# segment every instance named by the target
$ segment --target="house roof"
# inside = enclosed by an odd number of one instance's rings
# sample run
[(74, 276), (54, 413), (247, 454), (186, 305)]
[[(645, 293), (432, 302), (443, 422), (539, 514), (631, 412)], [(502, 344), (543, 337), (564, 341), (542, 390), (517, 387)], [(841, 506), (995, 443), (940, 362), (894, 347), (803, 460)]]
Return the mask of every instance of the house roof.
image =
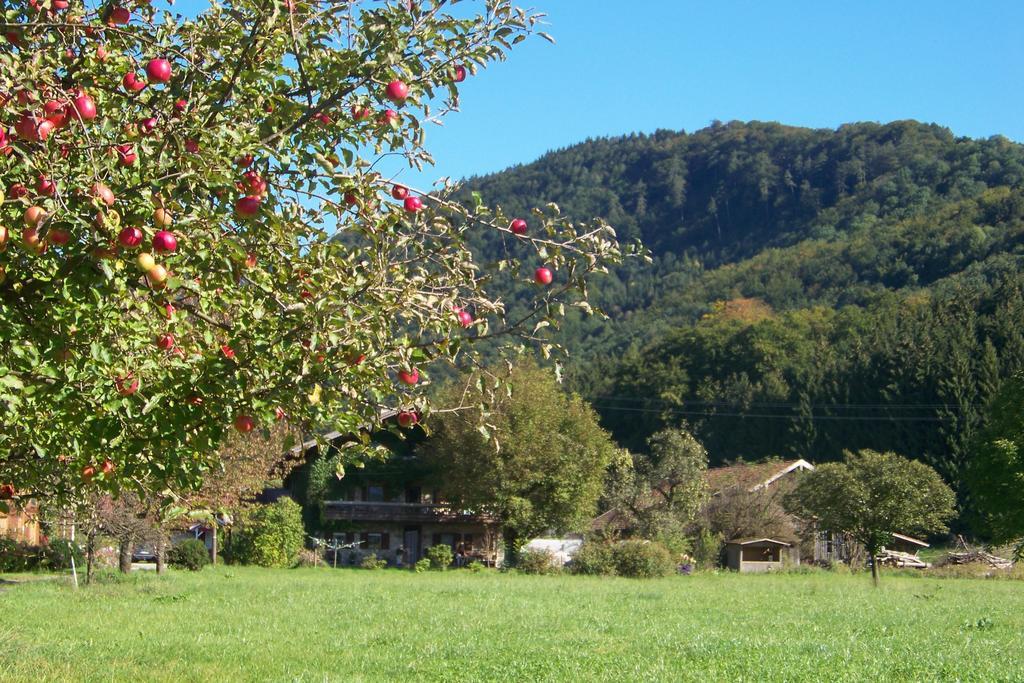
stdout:
[(770, 538), (752, 538), (750, 539), (739, 539), (728, 541), (727, 540), (726, 545), (737, 545), (744, 546), (763, 543), (788, 547), (792, 547), (791, 543)]
[(893, 532), (892, 536), (897, 539), (903, 540), (912, 544), (917, 545), (921, 547), (931, 547), (928, 543), (919, 539)]
[(768, 486), (790, 472), (801, 470), (813, 470), (815, 466), (802, 459), (786, 460), (772, 460), (760, 463), (744, 463), (728, 466), (709, 469), (706, 474), (706, 480), (709, 490), (713, 495), (734, 487), (739, 487), (752, 492)]
[[(814, 466), (805, 459), (775, 460), (758, 463), (744, 463), (728, 466), (708, 469), (705, 475), (705, 481), (711, 494), (715, 495), (735, 487), (740, 487), (751, 492), (770, 486), (774, 482), (792, 472), (800, 470), (813, 470)], [(624, 529), (629, 525), (627, 516), (616, 510), (610, 510), (591, 520), (590, 531), (598, 531), (604, 529)], [(652, 492), (652, 499), (656, 494)]]

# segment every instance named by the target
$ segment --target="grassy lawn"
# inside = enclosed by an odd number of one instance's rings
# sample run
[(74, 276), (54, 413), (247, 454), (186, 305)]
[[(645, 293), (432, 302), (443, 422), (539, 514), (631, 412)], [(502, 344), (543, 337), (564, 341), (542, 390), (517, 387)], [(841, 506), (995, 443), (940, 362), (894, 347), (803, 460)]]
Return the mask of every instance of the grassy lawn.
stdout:
[(647, 581), (582, 577), (540, 577), (464, 572), (415, 574), (393, 570), (267, 570), (224, 566), (194, 574), (176, 572), (164, 577), (140, 576), (76, 591), (61, 582), (0, 583), (0, 681), (156, 680), (160, 681), (545, 680), (855, 680), (879, 677), (889, 680), (1021, 680), (1024, 676), (1024, 583), (1010, 581), (886, 577), (877, 591), (865, 575), (704, 575)]

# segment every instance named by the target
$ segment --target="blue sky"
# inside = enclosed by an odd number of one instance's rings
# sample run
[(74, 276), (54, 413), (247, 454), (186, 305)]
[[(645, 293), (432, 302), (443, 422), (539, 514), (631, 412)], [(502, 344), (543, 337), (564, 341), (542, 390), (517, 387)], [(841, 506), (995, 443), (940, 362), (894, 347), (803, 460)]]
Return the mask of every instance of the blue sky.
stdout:
[[(715, 120), (771, 120), (800, 126), (829, 127), (852, 121), (886, 121), (909, 118), (949, 126), (956, 134), (982, 137), (999, 134), (1024, 142), (1024, 1), (902, 0), (703, 0), (532, 0), (532, 8), (549, 13), (547, 31), (558, 40), (554, 46), (539, 38), (520, 44), (506, 63), (498, 63), (462, 84), (462, 111), (447, 118), (444, 128), (430, 127), (427, 143), (439, 163), (425, 174), (403, 171), (401, 178), (421, 188), (444, 174), (456, 178), (500, 170), (591, 137), (653, 131), (660, 128), (695, 130)], [(206, 4), (202, 0), (178, 0), (176, 10), (188, 12)]]
[(591, 137), (668, 129), (697, 130), (715, 119), (773, 120), (795, 125), (832, 128), (847, 121), (913, 119), (949, 126), (957, 135), (984, 136), (999, 134), (1024, 142), (1024, 2), (870, 1), (843, 2), (635, 0), (629, 4), (613, 0), (534, 0), (536, 9), (547, 11), (556, 46), (539, 39), (523, 43), (509, 58), (464, 84), (461, 109), (427, 139), (438, 161), (435, 174), (458, 177), (495, 171)]

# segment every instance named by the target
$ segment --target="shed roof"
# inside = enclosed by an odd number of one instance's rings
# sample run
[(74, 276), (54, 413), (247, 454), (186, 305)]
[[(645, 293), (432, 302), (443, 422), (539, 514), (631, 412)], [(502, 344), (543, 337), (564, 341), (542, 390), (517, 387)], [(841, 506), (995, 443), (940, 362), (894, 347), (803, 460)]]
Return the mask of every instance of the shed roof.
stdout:
[(743, 546), (764, 543), (786, 547), (790, 547), (793, 545), (787, 542), (769, 538), (754, 538), (750, 539), (737, 539), (726, 542), (726, 545), (738, 545)]

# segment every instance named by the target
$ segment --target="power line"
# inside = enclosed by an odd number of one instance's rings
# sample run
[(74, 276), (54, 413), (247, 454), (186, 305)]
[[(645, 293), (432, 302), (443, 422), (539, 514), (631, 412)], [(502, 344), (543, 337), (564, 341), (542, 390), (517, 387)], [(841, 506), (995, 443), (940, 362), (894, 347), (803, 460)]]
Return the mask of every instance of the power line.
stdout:
[(685, 416), (734, 417), (765, 419), (779, 419), (793, 421), (805, 420), (820, 421), (851, 421), (874, 422), (948, 422), (954, 418), (914, 416), (841, 416), (819, 415), (788, 415), (742, 412), (725, 412), (691, 411), (663, 408), (646, 408), (619, 406), (601, 406), (595, 403), (601, 410), (665, 414)]

